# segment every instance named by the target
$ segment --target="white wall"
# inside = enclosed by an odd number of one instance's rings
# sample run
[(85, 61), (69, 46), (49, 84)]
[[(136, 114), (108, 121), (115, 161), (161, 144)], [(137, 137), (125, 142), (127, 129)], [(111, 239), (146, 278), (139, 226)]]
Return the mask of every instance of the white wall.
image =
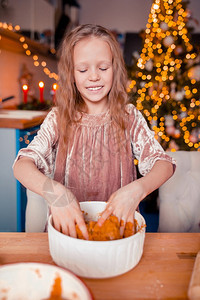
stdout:
[(47, 29), (54, 31), (55, 23), (54, 19), (55, 8), (47, 2), (43, 0), (9, 0), (7, 8), (4, 9), (0, 6), (0, 21), (3, 22), (11, 23), (14, 25), (20, 25), (21, 29), (28, 30), (37, 31), (41, 32)]
[[(146, 27), (146, 25), (152, 2), (151, 0), (78, 0), (81, 6), (80, 13), (80, 24), (89, 23), (95, 23), (107, 27), (108, 29), (115, 30), (122, 33), (129, 32), (138, 32)], [(199, 22), (199, 26), (195, 22), (191, 22), (191, 26), (195, 27), (195, 32), (200, 32), (200, 0), (190, 0), (190, 3), (188, 7), (191, 11), (194, 18)]]
[[(80, 24), (89, 23), (94, 23), (102, 25), (112, 30), (116, 30), (123, 33), (128, 32), (137, 32), (145, 28), (152, 3), (152, 0), (77, 0), (80, 4)], [(54, 30), (55, 22), (55, 17), (54, 15), (56, 8), (44, 0), (9, 0), (7, 9), (0, 8), (0, 21), (12, 22), (14, 25), (19, 24), (24, 29), (30, 29), (41, 31), (48, 29)], [(193, 21), (190, 22), (191, 26), (195, 28), (195, 32), (200, 32), (200, 0), (190, 0), (188, 7), (192, 14), (192, 16), (199, 24)], [(60, 5), (61, 0), (57, 0), (57, 6)]]

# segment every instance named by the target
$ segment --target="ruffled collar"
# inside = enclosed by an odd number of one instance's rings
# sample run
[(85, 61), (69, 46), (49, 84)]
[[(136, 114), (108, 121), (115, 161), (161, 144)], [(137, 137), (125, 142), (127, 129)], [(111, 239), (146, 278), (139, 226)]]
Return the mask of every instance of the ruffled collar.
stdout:
[(77, 116), (80, 121), (79, 120), (79, 124), (91, 127), (104, 125), (105, 124), (111, 121), (110, 115), (110, 111), (109, 109), (105, 112), (104, 112), (97, 114), (90, 114), (83, 112), (77, 112)]

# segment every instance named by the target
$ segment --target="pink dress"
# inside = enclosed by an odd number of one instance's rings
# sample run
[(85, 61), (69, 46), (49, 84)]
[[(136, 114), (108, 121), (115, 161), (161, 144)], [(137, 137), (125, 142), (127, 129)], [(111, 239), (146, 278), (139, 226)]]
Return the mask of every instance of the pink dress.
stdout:
[(58, 156), (58, 148), (57, 111), (55, 107), (51, 110), (44, 121), (37, 135), (27, 148), (20, 150), (16, 159), (20, 156), (27, 156), (34, 159), (35, 163), (39, 170), (49, 177), (62, 182), (72, 191), (79, 201), (107, 201), (113, 192), (136, 179), (136, 169), (134, 163), (134, 158), (138, 159), (139, 172), (144, 176), (149, 172), (157, 160), (165, 160), (173, 163), (172, 158), (167, 155), (154, 137), (154, 133), (149, 128), (142, 114), (130, 103), (127, 107), (127, 111), (129, 115), (129, 125), (124, 134), (124, 138), (119, 141), (117, 139), (118, 133), (111, 120), (109, 110), (105, 113), (94, 115), (82, 113), (81, 121), (74, 126), (73, 130), (74, 140), (65, 158), (61, 160)]

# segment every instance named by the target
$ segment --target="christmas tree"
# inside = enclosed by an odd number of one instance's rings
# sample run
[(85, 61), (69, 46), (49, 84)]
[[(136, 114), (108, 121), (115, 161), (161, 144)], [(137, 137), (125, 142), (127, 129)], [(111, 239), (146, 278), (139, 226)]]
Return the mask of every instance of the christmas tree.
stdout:
[(195, 150), (200, 151), (200, 57), (197, 50), (190, 42), (190, 29), (187, 25), (189, 17), (189, 12), (187, 9), (188, 1), (176, 0), (154, 0), (151, 9), (147, 25), (143, 35), (143, 48), (140, 55), (135, 61), (129, 70), (130, 84), (128, 90), (132, 102), (143, 114), (147, 121), (151, 129), (155, 131), (155, 136), (166, 151), (167, 150), (173, 151), (180, 150)]

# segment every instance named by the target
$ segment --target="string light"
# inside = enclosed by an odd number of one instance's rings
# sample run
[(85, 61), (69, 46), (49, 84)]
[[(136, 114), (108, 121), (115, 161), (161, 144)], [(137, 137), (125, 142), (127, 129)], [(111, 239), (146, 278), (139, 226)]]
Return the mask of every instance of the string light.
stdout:
[[(51, 72), (47, 65), (46, 61), (45, 64), (45, 66), (43, 60), (40, 64), (40, 60), (41, 60), (39, 56), (35, 54), (33, 54), (29, 48), (29, 44), (24, 36), (20, 36), (19, 38), (19, 42), (21, 43), (26, 55), (30, 57), (32, 56), (34, 66), (36, 67), (40, 66), (42, 67), (44, 72), (49, 78), (57, 81), (58, 80), (58, 76), (55, 72)], [(0, 29), (7, 30), (14, 32), (18, 32), (20, 31), (20, 27), (21, 26), (17, 25), (13, 27), (12, 24), (8, 24), (4, 22), (0, 22)], [(56, 50), (54, 48), (50, 49), (50, 50), (52, 54), (56, 54)]]

